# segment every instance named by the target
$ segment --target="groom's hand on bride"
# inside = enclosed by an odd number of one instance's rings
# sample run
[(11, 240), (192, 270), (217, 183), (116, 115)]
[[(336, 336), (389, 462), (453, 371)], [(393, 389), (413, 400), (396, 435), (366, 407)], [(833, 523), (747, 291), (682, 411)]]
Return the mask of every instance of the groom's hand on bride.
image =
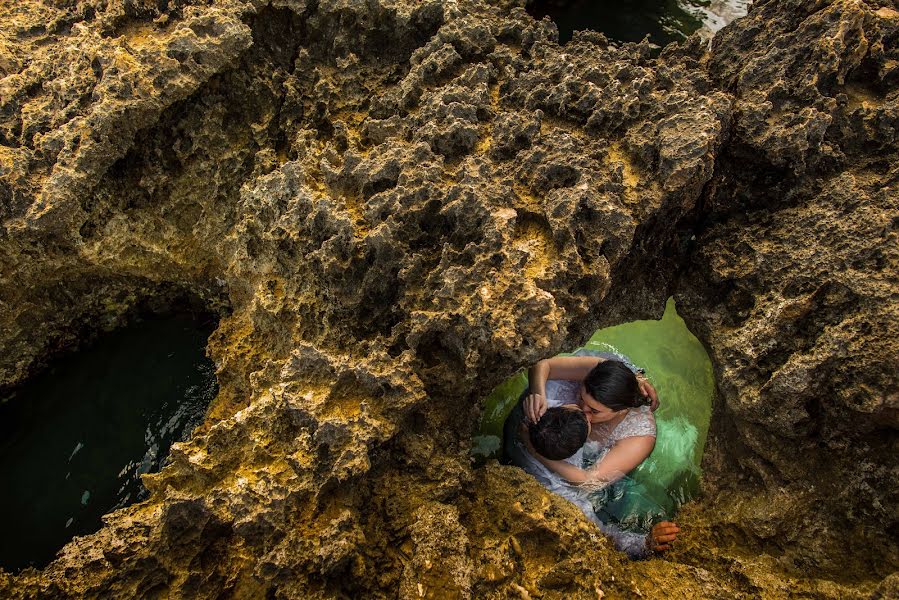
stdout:
[(640, 394), (649, 398), (651, 402), (650, 407), (652, 412), (656, 411), (659, 406), (659, 402), (658, 395), (655, 389), (645, 376), (639, 376), (637, 377)]
[(545, 396), (541, 394), (529, 394), (525, 399), (523, 404), (524, 412), (527, 421), (531, 423), (536, 423), (547, 410), (547, 404)]

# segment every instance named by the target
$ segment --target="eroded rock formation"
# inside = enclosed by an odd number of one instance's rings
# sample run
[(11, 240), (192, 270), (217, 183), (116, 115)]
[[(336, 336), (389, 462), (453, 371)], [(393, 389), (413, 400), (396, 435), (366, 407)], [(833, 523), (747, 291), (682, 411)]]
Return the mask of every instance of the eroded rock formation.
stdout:
[[(680, 305), (707, 344), (716, 365), (721, 398), (713, 452), (706, 460), (706, 479), (713, 480), (727, 535), (748, 540), (794, 572), (811, 571), (840, 579), (853, 572), (882, 577), (896, 570), (899, 549), (893, 536), (897, 505), (897, 429), (899, 425), (899, 353), (895, 340), (899, 330), (899, 198), (896, 148), (899, 14), (891, 7), (839, 2), (825, 5), (759, 3), (748, 18), (714, 39), (708, 70), (719, 87), (735, 95), (733, 133), (705, 195), (707, 210), (685, 280)], [(754, 39), (752, 31), (766, 28), (765, 45)], [(782, 48), (802, 48), (803, 52), (784, 52)]]
[[(70, 542), (47, 568), (0, 575), (3, 596), (335, 597), (681, 596), (716, 597), (799, 594), (856, 597), (895, 590), (896, 422), (896, 78), (898, 13), (885, 2), (758, 2), (749, 17), (722, 31), (709, 53), (698, 37), (654, 56), (648, 44), (614, 46), (590, 32), (559, 48), (551, 22), (536, 22), (514, 3), (289, 1), (113, 2), (25, 3), (0, 8), (2, 278), (0, 282), (0, 385), (16, 386), (57, 352), (145, 310), (190, 299), (224, 315), (210, 343), (222, 391), (193, 439), (172, 448), (170, 466), (145, 479), (150, 499), (108, 515), (103, 530)], [(662, 560), (628, 563), (571, 507), (510, 466), (473, 467), (467, 450), (479, 399), (514, 370), (583, 341), (598, 326), (659, 314), (672, 291), (713, 356), (720, 390), (706, 462), (706, 493), (685, 513), (683, 546)]]

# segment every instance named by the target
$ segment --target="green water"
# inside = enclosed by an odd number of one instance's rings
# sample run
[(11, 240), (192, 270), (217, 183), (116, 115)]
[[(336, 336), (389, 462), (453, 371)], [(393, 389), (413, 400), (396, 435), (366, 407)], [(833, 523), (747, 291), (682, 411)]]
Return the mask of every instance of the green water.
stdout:
[(85, 535), (101, 528), (101, 515), (146, 497), (139, 475), (160, 469), (173, 442), (186, 438), (201, 420), (210, 401), (218, 391), (213, 366), (205, 355), (205, 347), (214, 323), (179, 317), (145, 321), (101, 337), (92, 347), (62, 359), (0, 404), (0, 531), (0, 567), (11, 572), (30, 565), (42, 568), (75, 535)]
[[(650, 521), (673, 516), (679, 506), (693, 497), (698, 490), (701, 460), (708, 428), (714, 391), (714, 381), (710, 360), (701, 343), (692, 335), (676, 312), (673, 300), (668, 300), (663, 318), (658, 321), (637, 321), (596, 331), (584, 348), (588, 350), (618, 352), (628, 357), (638, 366), (645, 368), (648, 376), (658, 393), (661, 404), (655, 414), (657, 430), (656, 444), (652, 454), (631, 473), (627, 485), (608, 490), (605, 503), (627, 504), (621, 511), (636, 513), (620, 520), (631, 529), (645, 529)], [(473, 454), (480, 459), (500, 458), (503, 423), (527, 385), (527, 373), (521, 372), (497, 387), (486, 399), (479, 428), (473, 439)]]

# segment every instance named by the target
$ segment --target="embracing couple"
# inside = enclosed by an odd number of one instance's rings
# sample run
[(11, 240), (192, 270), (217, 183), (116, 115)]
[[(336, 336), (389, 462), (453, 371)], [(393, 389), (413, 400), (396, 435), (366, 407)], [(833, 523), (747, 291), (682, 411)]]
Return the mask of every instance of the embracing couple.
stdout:
[(656, 430), (653, 412), (658, 406), (657, 393), (641, 371), (619, 354), (580, 351), (574, 356), (541, 360), (528, 371), (529, 386), (504, 425), (504, 449), (507, 458), (533, 475), (544, 487), (574, 503), (612, 540), (616, 547), (632, 558), (642, 558), (653, 552), (668, 550), (680, 530), (673, 522), (665, 521), (656, 524), (648, 534), (633, 533), (601, 520), (591, 499), (592, 493), (621, 479), (648, 457), (655, 444)]

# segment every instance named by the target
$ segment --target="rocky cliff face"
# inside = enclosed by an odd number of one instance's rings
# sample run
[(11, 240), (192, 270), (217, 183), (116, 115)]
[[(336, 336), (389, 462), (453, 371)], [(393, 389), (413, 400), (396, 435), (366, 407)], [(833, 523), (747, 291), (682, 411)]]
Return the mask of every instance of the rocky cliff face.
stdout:
[[(721, 534), (750, 543), (790, 571), (818, 572), (841, 580), (852, 572), (884, 576), (896, 570), (895, 512), (897, 505), (897, 428), (899, 424), (896, 335), (899, 331), (899, 202), (897, 198), (897, 103), (899, 14), (891, 7), (837, 2), (826, 6), (770, 2), (757, 4), (749, 18), (715, 38), (708, 67), (717, 86), (735, 96), (733, 132), (706, 191), (698, 241), (680, 289), (683, 308), (713, 354), (722, 401), (706, 474), (723, 510), (721, 520), (708, 513)], [(753, 32), (766, 29), (763, 45)]]
[[(16, 386), (55, 354), (135, 313), (189, 301), (224, 315), (210, 343), (222, 390), (195, 438), (172, 449), (170, 466), (146, 479), (150, 500), (109, 514), (103, 530), (69, 543), (45, 570), (0, 575), (3, 596), (386, 597), (630, 596), (887, 595), (895, 591), (896, 421), (896, 78), (898, 13), (884, 2), (766, 2), (720, 34), (709, 53), (698, 38), (654, 57), (648, 45), (612, 46), (600, 34), (583, 34), (559, 48), (550, 22), (536, 23), (515, 3), (226, 1), (212, 2), (81, 2), (55, 6), (31, 3), (1, 7), (0, 286), (0, 384)], [(599, 326), (659, 314), (672, 291), (713, 356), (720, 390), (707, 457), (705, 495), (683, 515), (685, 542), (665, 559), (629, 564), (576, 511), (512, 467), (472, 468), (467, 452), (477, 403), (490, 387), (534, 360), (577, 345)]]

